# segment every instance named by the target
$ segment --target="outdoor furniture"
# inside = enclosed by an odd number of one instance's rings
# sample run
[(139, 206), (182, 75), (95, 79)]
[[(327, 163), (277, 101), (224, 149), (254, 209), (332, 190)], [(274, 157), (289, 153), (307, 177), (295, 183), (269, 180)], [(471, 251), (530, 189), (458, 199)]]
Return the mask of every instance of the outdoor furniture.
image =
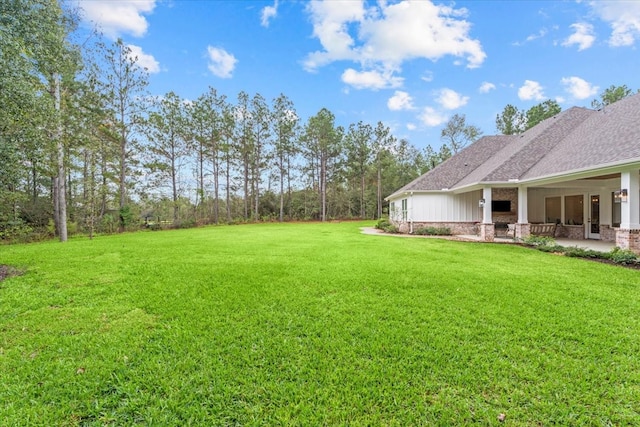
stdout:
[(543, 223), (539, 224), (530, 224), (530, 235), (555, 237), (556, 225), (555, 223)]
[(507, 228), (506, 237), (510, 237), (513, 239), (515, 239), (515, 224), (507, 224)]
[(494, 225), (494, 229), (495, 237), (506, 237), (508, 232), (508, 224), (506, 223), (500, 222), (496, 222)]

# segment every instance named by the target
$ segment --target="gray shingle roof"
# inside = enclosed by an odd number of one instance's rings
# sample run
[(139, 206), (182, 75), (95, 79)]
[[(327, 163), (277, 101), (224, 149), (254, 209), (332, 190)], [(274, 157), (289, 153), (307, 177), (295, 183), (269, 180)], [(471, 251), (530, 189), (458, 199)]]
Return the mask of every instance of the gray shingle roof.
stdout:
[(484, 137), (425, 174), (398, 190), (394, 194), (412, 191), (431, 191), (460, 188), (486, 183), (506, 183), (513, 179), (529, 180), (581, 170), (588, 170), (628, 161), (640, 161), (640, 93), (626, 98), (606, 107), (602, 112), (578, 107), (574, 107), (544, 121), (520, 135), (508, 136), (502, 135)]
[(500, 135), (498, 136), (490, 136), (482, 138), (423, 175), (401, 188), (395, 193), (400, 193), (410, 191), (426, 191), (441, 190), (445, 188), (451, 188), (467, 176), (471, 172), (481, 166), (490, 159), (494, 155), (511, 143), (515, 137), (511, 136)]

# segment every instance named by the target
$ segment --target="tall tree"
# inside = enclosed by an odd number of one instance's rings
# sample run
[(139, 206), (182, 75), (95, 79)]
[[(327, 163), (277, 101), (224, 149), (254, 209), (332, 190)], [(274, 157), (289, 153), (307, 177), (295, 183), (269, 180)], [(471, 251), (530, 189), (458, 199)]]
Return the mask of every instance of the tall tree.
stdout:
[(187, 130), (190, 136), (191, 143), (190, 148), (196, 150), (197, 172), (198, 185), (196, 206), (205, 200), (205, 162), (208, 158), (210, 163), (213, 182), (213, 222), (217, 224), (219, 220), (219, 201), (221, 166), (222, 161), (221, 157), (223, 149), (222, 144), (222, 111), (225, 101), (225, 97), (219, 95), (215, 89), (210, 87), (208, 91), (202, 95), (191, 105), (187, 105), (189, 125)]
[(305, 139), (310, 160), (317, 168), (318, 187), (320, 207), (320, 218), (323, 222), (327, 220), (327, 196), (328, 180), (335, 162), (339, 155), (344, 133), (344, 129), (335, 126), (335, 116), (327, 108), (322, 108), (316, 115), (309, 118), (305, 128)]
[(393, 156), (395, 172), (393, 176), (392, 188), (400, 188), (427, 171), (427, 165), (422, 153), (406, 139), (402, 138), (395, 145), (393, 152), (396, 154)]
[(454, 154), (458, 153), (462, 149), (479, 138), (482, 134), (482, 132), (477, 126), (466, 124), (466, 115), (455, 114), (447, 123), (441, 132), (441, 138)]
[(250, 117), (252, 128), (252, 133), (253, 149), (251, 155), (251, 166), (253, 202), (253, 213), (254, 221), (259, 220), (260, 191), (260, 187), (262, 180), (262, 173), (266, 166), (268, 159), (268, 152), (271, 136), (271, 130), (272, 114), (265, 100), (260, 94), (256, 94), (252, 99), (250, 107)]
[(232, 168), (234, 164), (234, 160), (235, 116), (235, 110), (233, 106), (227, 102), (221, 102), (221, 109), (222, 120), (221, 125), (221, 154), (224, 165), (225, 200), (226, 218), (227, 222), (232, 222), (232, 204), (231, 206), (233, 188), (232, 181)]
[(173, 92), (169, 92), (163, 99), (157, 102), (155, 110), (149, 114), (147, 132), (149, 143), (147, 148), (150, 160), (145, 166), (159, 179), (154, 183), (158, 186), (162, 186), (165, 180), (169, 181), (173, 206), (173, 221), (175, 225), (180, 221), (179, 210), (180, 206), (179, 199), (181, 195), (180, 186), (180, 175), (183, 157), (187, 154), (185, 119), (185, 105), (182, 99)]
[(254, 145), (251, 119), (249, 95), (242, 90), (238, 95), (238, 101), (234, 108), (235, 122), (236, 128), (235, 133), (235, 137), (237, 141), (236, 147), (242, 167), (243, 203), (243, 219), (248, 221), (249, 217), (251, 196), (250, 193), (251, 175), (252, 157), (254, 149)]
[(525, 114), (516, 107), (510, 104), (509, 104), (503, 109), (502, 113), (496, 116), (496, 127), (497, 131), (504, 135), (515, 135), (524, 132), (526, 120)]
[[(55, 216), (56, 231), (61, 241), (67, 241), (66, 188), (66, 138), (63, 115), (68, 107), (68, 88), (73, 84), (79, 65), (78, 49), (67, 39), (78, 21), (72, 12), (63, 10), (58, 2), (46, 0), (1, 0), (0, 5), (0, 56), (2, 67), (0, 82), (3, 119), (0, 119), (0, 137), (8, 142), (5, 152), (19, 148), (19, 143), (35, 137), (44, 146), (50, 157), (49, 172)], [(16, 157), (10, 155), (9, 158), (20, 158), (24, 152), (18, 151)], [(37, 187), (34, 179), (34, 194)]]
[(346, 134), (344, 142), (346, 150), (346, 163), (350, 175), (358, 181), (359, 185), (359, 198), (360, 210), (359, 215), (363, 220), (366, 216), (366, 201), (365, 194), (368, 171), (371, 165), (373, 138), (373, 128), (369, 125), (360, 121), (356, 124), (350, 125)]
[(297, 151), (295, 143), (299, 132), (298, 126), (299, 120), (292, 101), (282, 93), (273, 103), (274, 149), (274, 158), (278, 175), (279, 187), (279, 222), (284, 221), (285, 201), (285, 180), (287, 185), (287, 199), (290, 204), (291, 196), (291, 162)]
[(561, 112), (561, 108), (557, 101), (553, 100), (547, 100), (530, 108), (526, 113), (526, 122), (525, 131), (533, 127), (541, 122), (546, 119), (552, 117)]
[(618, 86), (612, 85), (603, 91), (600, 95), (600, 99), (594, 99), (591, 104), (594, 109), (599, 109), (603, 108), (624, 98), (632, 94), (632, 90), (625, 85)]
[[(127, 182), (133, 171), (134, 161), (138, 152), (138, 141), (135, 136), (140, 133), (147, 101), (148, 71), (139, 65), (138, 59), (132, 52), (131, 48), (119, 38), (113, 45), (104, 47), (105, 57), (104, 74), (99, 82), (99, 90), (105, 95), (105, 106), (110, 115), (110, 121), (106, 124), (110, 129), (109, 134), (113, 136), (113, 141), (118, 151), (118, 158), (115, 166), (118, 186), (119, 209), (124, 210), (128, 202), (127, 191), (128, 186)], [(125, 227), (122, 223), (121, 229)]]
[(391, 133), (391, 130), (380, 122), (379, 121), (374, 131), (374, 145), (373, 143), (374, 160), (376, 172), (376, 205), (377, 207), (376, 218), (381, 218), (383, 209), (383, 170), (388, 162), (391, 150), (395, 144), (395, 139)]

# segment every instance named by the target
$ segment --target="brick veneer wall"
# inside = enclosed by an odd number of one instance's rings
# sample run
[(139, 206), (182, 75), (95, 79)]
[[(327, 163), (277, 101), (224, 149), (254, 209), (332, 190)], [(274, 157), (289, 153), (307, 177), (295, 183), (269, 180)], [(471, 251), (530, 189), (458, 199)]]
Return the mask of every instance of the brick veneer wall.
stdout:
[(509, 200), (511, 203), (511, 212), (496, 212), (492, 213), (492, 219), (494, 223), (517, 223), (518, 201), (518, 192), (517, 188), (494, 188), (492, 191), (492, 200)]
[(622, 249), (628, 249), (640, 255), (640, 230), (635, 230), (617, 229), (616, 236), (616, 245)]
[(576, 240), (584, 240), (585, 238), (584, 225), (557, 225), (555, 237), (561, 237)]
[(472, 222), (413, 222), (413, 231), (419, 228), (428, 227), (432, 227), (441, 228), (445, 227), (451, 230), (452, 235), (477, 235), (479, 232), (478, 223)]
[(492, 223), (488, 224), (482, 223), (483, 224), (479, 224), (480, 232), (480, 239), (484, 241), (491, 242), (493, 242), (495, 238), (495, 225)]
[(610, 242), (615, 242), (616, 240), (616, 229), (615, 229), (608, 225), (600, 225), (599, 234), (600, 232), (600, 237), (601, 241)]

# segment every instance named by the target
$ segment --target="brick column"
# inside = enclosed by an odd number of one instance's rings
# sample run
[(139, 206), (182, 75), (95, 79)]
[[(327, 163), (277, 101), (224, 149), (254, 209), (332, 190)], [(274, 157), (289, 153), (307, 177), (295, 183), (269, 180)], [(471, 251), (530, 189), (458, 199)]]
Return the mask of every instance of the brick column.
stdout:
[(480, 237), (482, 241), (491, 242), (493, 242), (495, 237), (495, 225), (492, 223), (487, 224), (481, 223), (483, 224), (479, 224), (480, 230)]
[(528, 237), (530, 234), (530, 224), (528, 223), (516, 223), (515, 226), (515, 238), (518, 239), (522, 239)]
[(618, 247), (622, 249), (630, 250), (639, 255), (640, 255), (640, 230), (618, 229), (615, 234), (616, 234), (615, 242)]

